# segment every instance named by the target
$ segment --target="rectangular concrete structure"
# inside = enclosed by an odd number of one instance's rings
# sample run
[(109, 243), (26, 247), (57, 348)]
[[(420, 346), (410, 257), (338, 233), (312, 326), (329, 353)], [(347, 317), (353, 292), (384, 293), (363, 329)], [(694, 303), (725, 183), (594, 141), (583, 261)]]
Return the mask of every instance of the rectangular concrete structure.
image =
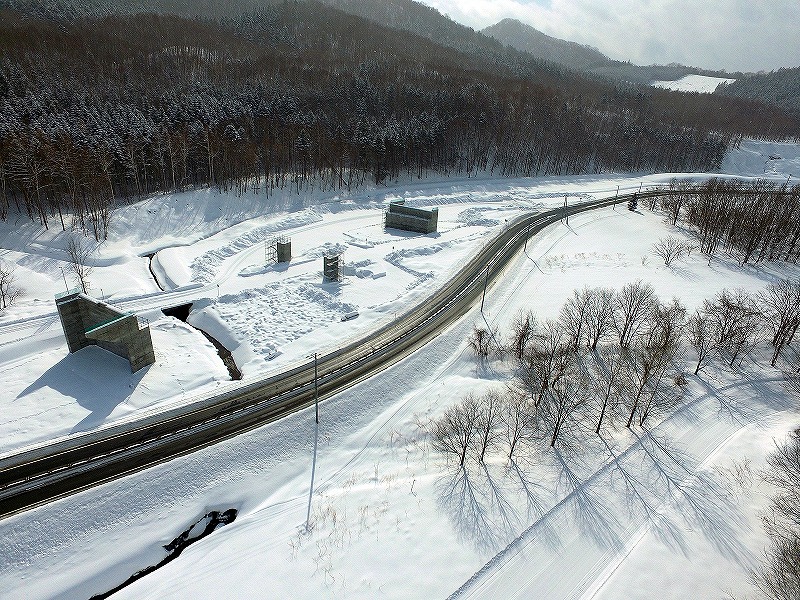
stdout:
[(340, 255), (335, 255), (333, 256), (327, 256), (323, 257), (324, 266), (323, 273), (324, 279), (327, 281), (342, 281), (342, 273)]
[(56, 297), (56, 304), (70, 353), (91, 345), (95, 345), (127, 359), (133, 372), (155, 362), (155, 356), (149, 326), (140, 324), (139, 319), (133, 313), (123, 313), (104, 303), (74, 290)]
[(277, 262), (280, 263), (291, 262), (291, 240), (283, 238), (285, 239), (278, 239), (276, 243), (277, 251)]
[(393, 228), (426, 234), (436, 232), (438, 227), (438, 208), (427, 210), (408, 207), (399, 202), (394, 202), (389, 204), (385, 214), (384, 224), (386, 228)]

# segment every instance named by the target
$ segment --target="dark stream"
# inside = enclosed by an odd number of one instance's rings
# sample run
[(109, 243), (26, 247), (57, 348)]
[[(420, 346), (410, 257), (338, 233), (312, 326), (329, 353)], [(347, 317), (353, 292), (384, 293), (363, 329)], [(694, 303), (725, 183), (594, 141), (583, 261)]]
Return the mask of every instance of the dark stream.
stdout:
[(212, 511), (202, 517), (168, 544), (163, 546), (168, 555), (157, 564), (147, 567), (136, 572), (123, 583), (106, 592), (92, 596), (90, 600), (104, 599), (179, 557), (185, 548), (214, 532), (217, 528), (233, 522), (236, 518), (238, 513), (237, 509), (229, 509), (223, 512)]

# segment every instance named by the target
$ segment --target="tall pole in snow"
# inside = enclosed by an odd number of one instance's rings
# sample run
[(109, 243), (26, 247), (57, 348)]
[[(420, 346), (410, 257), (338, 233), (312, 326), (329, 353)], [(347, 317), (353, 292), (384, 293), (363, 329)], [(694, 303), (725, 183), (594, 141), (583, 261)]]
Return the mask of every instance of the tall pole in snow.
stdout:
[(481, 309), (480, 307), (481, 312), (483, 312), (485, 297), (487, 287), (488, 283), (489, 269), (489, 265), (487, 264), (485, 280), (482, 299), (481, 304)]
[(567, 227), (569, 223), (568, 220), (569, 216), (567, 208), (568, 208), (567, 201), (567, 197), (565, 194), (564, 203), (564, 211), (565, 215), (566, 223)]
[(317, 362), (318, 355), (315, 351), (314, 356), (314, 371), (315, 387), (314, 391), (315, 409), (315, 421), (318, 425), (319, 421), (318, 398), (318, 372), (317, 368), (318, 360)]

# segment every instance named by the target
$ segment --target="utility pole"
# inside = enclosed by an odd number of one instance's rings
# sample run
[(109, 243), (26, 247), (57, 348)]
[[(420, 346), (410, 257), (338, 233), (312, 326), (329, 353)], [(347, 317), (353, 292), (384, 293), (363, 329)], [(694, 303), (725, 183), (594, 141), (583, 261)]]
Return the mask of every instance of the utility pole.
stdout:
[(489, 270), (489, 266), (487, 263), (485, 280), (483, 292), (480, 311), (483, 312), (485, 298), (486, 290), (488, 283)]
[(319, 421), (318, 396), (318, 369), (317, 371), (318, 359), (317, 361), (318, 355), (316, 351), (314, 354), (314, 374), (315, 386), (314, 390), (315, 410), (315, 421), (318, 425)]
[(567, 201), (567, 197), (565, 194), (564, 203), (564, 210), (566, 222), (567, 227), (569, 224), (568, 220), (569, 216), (567, 208), (568, 208)]
[(65, 285), (65, 290), (68, 291), (69, 291), (69, 287), (67, 283), (66, 277), (64, 272), (63, 267), (59, 267), (60, 271), (61, 270)]

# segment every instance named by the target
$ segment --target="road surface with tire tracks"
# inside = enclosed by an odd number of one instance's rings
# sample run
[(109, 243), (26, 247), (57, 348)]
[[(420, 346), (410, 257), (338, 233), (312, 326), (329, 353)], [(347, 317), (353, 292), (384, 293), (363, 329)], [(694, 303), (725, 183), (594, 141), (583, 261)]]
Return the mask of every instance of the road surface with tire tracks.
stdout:
[[(334, 394), (386, 368), (407, 355), (464, 314), (481, 295), (486, 285), (497, 277), (530, 236), (569, 215), (628, 201), (635, 194), (624, 194), (617, 197), (580, 203), (570, 206), (522, 216), (507, 226), (438, 291), (393, 322), (350, 344), (317, 358), (318, 377), (316, 381), (314, 360), (280, 374), (229, 386), (225, 391), (202, 400), (130, 423), (120, 424), (12, 455), (0, 460), (0, 518), (22, 511), (210, 445), (256, 427), (313, 404), (317, 392), (319, 399)], [(665, 193), (657, 190), (638, 193), (639, 199)]]

